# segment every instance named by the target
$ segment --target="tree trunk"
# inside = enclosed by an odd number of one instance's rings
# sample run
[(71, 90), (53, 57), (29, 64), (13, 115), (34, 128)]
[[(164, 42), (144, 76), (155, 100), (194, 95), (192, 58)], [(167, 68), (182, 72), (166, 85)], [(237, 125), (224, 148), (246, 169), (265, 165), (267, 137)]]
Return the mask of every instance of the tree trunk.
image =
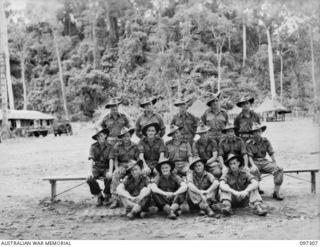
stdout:
[[(92, 15), (92, 35), (93, 41), (92, 39), (93, 45), (93, 53), (94, 65), (94, 69), (98, 69), (97, 68), (99, 65), (99, 61), (97, 45), (96, 27), (96, 17), (94, 12)], [(92, 11), (94, 11), (93, 9)]]
[(243, 25), (243, 62), (242, 66), (245, 67), (246, 60), (247, 56), (246, 51), (246, 26), (244, 22)]
[(282, 105), (283, 102), (283, 57), (281, 51), (280, 52), (280, 99)]
[(314, 57), (314, 53), (313, 40), (312, 27), (310, 24), (309, 27), (310, 39), (311, 55), (311, 67), (312, 79), (314, 95), (314, 103), (316, 103), (317, 99), (317, 90), (316, 85), (315, 72), (314, 63), (315, 65)]
[(274, 73), (273, 60), (272, 45), (271, 40), (269, 27), (265, 26), (267, 35), (268, 45), (268, 53), (269, 67), (270, 85), (271, 91), (271, 95), (272, 99), (275, 99), (276, 97), (275, 84)]
[(59, 71), (59, 76), (61, 85), (61, 89), (62, 93), (63, 103), (65, 114), (66, 120), (69, 120), (69, 118), (67, 106), (67, 102), (66, 98), (65, 87), (63, 79), (63, 72), (61, 62), (60, 54), (55, 31), (53, 31), (53, 36), (55, 48), (58, 63)]
[(2, 102), (1, 106), (2, 114), (2, 122), (0, 132), (0, 143), (2, 138), (2, 137), (6, 139), (9, 133), (8, 118), (8, 108), (7, 91), (6, 74), (6, 70), (5, 65), (6, 67), (5, 58), (5, 53), (2, 48), (4, 47), (0, 46), (0, 81)]
[[(218, 46), (217, 47), (217, 55), (218, 69), (218, 73), (217, 88), (218, 86), (217, 90), (220, 91), (221, 87), (221, 65), (222, 51), (222, 47)], [(214, 88), (213, 91), (214, 93)]]
[(10, 68), (10, 64), (9, 57), (10, 59), (9, 53), (8, 42), (7, 23), (4, 10), (4, 1), (0, 0), (0, 40), (1, 38), (0, 47), (1, 45), (4, 53), (5, 53), (6, 75), (7, 88), (9, 99), (9, 105), (10, 109), (14, 109), (14, 99), (13, 94), (11, 77)]
[(21, 58), (20, 62), (21, 66), (21, 74), (23, 89), (23, 97), (24, 101), (23, 106), (23, 110), (27, 110), (27, 102), (28, 104), (27, 95), (27, 90), (25, 78), (25, 49), (23, 46), (23, 49), (21, 53)]

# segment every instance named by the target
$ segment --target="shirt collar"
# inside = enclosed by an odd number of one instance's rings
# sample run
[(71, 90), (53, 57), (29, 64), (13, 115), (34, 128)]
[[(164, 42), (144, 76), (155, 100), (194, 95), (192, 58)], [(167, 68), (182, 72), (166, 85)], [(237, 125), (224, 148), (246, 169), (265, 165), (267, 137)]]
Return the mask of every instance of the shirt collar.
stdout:
[(221, 113), (222, 111), (221, 106), (220, 109), (219, 108), (217, 112), (215, 112), (211, 109), (213, 108), (209, 108), (209, 112), (214, 113), (212, 114), (217, 114), (217, 115)]
[[(242, 118), (246, 117), (243, 112), (242, 110), (240, 113), (240, 117)], [(249, 119), (252, 115), (252, 110), (249, 110)]]
[[(113, 114), (110, 113), (108, 117), (111, 118), (113, 118)], [(117, 112), (116, 116), (117, 114), (117, 117), (120, 117), (121, 116), (119, 112)]]

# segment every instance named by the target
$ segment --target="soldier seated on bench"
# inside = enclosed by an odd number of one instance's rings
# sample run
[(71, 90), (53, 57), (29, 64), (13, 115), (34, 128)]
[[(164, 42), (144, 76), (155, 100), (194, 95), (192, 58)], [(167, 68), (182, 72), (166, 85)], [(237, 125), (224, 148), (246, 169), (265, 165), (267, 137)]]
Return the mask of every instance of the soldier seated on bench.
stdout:
[[(277, 200), (283, 200), (284, 198), (279, 194), (280, 188), (283, 182), (283, 169), (277, 166), (275, 158), (274, 151), (271, 144), (267, 138), (261, 136), (262, 132), (266, 131), (266, 126), (262, 126), (258, 124), (254, 124), (250, 132), (255, 136), (246, 142), (248, 155), (249, 157), (249, 162), (252, 167), (257, 167), (256, 172), (252, 173), (256, 176), (258, 180), (261, 180), (260, 172), (272, 174), (274, 177), (274, 190), (273, 197)], [(266, 157), (267, 152), (273, 161), (269, 161)]]
[(243, 157), (232, 154), (229, 154), (228, 158), (225, 162), (225, 164), (228, 168), (228, 172), (223, 174), (220, 179), (220, 200), (223, 204), (222, 210), (223, 214), (228, 215), (233, 215), (232, 206), (244, 206), (249, 203), (250, 206), (254, 209), (256, 214), (260, 216), (264, 216), (267, 214), (267, 210), (263, 206), (263, 202), (258, 190), (258, 183), (257, 179), (244, 168), (244, 164)]
[[(108, 129), (103, 129), (93, 136), (92, 135), (92, 139), (96, 140), (97, 142), (91, 145), (90, 151), (89, 160), (92, 160), (92, 175), (88, 177), (87, 182), (90, 188), (91, 193), (97, 197), (97, 206), (102, 206), (103, 203), (108, 204), (111, 197), (110, 189), (112, 178), (113, 160), (109, 160), (112, 149), (112, 145), (108, 144), (106, 140), (109, 133)], [(105, 187), (103, 193), (97, 181), (100, 177), (104, 177), (104, 183)]]

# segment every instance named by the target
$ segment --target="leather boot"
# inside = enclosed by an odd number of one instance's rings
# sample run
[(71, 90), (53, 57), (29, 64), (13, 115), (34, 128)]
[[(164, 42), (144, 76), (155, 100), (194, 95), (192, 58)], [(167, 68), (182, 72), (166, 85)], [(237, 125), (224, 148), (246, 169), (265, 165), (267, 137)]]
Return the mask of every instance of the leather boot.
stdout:
[(231, 203), (224, 203), (223, 202), (222, 213), (227, 216), (233, 215), (233, 212), (231, 207)]
[(284, 197), (280, 196), (279, 192), (274, 192), (273, 194), (273, 198), (274, 198), (279, 201), (281, 201), (285, 198)]
[(209, 206), (207, 206), (205, 210), (206, 213), (208, 217), (215, 217), (216, 215), (215, 214)]
[(262, 208), (261, 204), (257, 204), (255, 209), (255, 213), (260, 216), (266, 216), (268, 212), (266, 209)]
[(104, 197), (101, 195), (100, 194), (97, 198), (97, 202), (96, 206), (99, 207), (101, 207), (103, 205)]

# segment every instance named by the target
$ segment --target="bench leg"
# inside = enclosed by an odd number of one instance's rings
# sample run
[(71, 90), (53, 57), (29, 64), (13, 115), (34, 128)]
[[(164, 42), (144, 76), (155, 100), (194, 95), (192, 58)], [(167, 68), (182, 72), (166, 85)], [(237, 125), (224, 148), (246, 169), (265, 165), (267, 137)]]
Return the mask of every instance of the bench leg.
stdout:
[(315, 172), (312, 171), (311, 174), (311, 193), (316, 194), (316, 179)]
[(56, 195), (56, 181), (54, 180), (50, 180), (51, 186), (51, 202), (53, 203), (55, 199)]

